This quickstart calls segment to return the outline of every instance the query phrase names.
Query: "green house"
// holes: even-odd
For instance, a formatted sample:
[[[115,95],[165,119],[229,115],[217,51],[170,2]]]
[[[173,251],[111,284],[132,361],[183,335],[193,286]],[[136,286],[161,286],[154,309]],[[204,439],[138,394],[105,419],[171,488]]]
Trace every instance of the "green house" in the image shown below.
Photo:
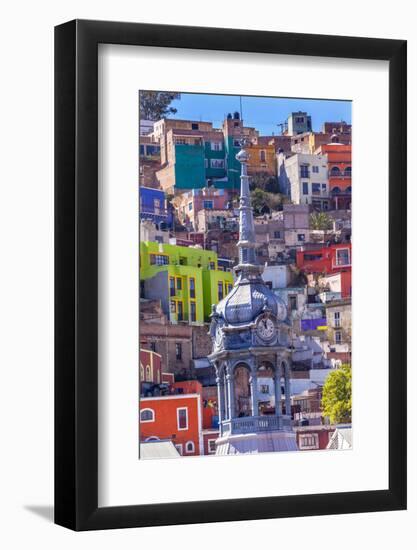
[[[191,324],[201,324],[208,320],[212,304],[216,304],[230,291],[233,284],[233,278],[232,273],[218,269],[217,253],[209,250],[146,241],[140,243],[140,268],[141,296],[148,299],[157,299],[161,301],[161,305],[164,312],[172,322],[187,322]]]

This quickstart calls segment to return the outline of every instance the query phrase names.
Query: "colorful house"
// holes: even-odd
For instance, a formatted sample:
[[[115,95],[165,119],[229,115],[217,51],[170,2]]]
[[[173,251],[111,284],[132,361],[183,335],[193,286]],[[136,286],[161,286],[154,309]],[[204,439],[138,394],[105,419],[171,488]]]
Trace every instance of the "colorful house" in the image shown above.
[[[296,252],[296,266],[305,273],[314,273],[327,275],[334,274],[340,274],[340,291],[343,298],[351,296],[351,243],[344,244],[335,244],[314,249],[303,249]]]
[[[217,304],[229,291],[234,283],[232,273],[219,270],[217,254],[212,251],[199,248],[179,246],[153,242],[140,242],[140,266],[141,294],[143,298],[160,300],[163,311],[173,323],[184,322],[201,324],[208,320],[212,304]]]
[[[188,456],[215,454],[215,441],[218,436],[217,424],[212,419],[217,417],[217,397],[211,399],[210,395],[212,391],[217,395],[216,387],[206,389],[196,380],[187,380],[171,384],[170,389],[171,395],[141,398],[139,406],[140,410],[139,424],[140,438],[141,442],[164,440],[172,441],[180,455]]]
[[[352,179],[352,146],[333,141],[333,142],[322,146],[316,152],[327,155],[328,163],[328,171],[329,189],[332,200],[332,204],[335,209],[351,209]],[[339,139],[337,136],[332,136],[333,140]]]
[[[140,410],[139,423],[140,442],[163,440],[168,440],[172,441],[180,455],[189,456],[202,455],[203,451],[201,404],[201,395],[197,393],[184,393],[164,396],[150,397],[141,397],[139,405]]]
[[[166,204],[165,194],[162,190],[141,186],[139,188],[140,207],[139,211],[141,220],[149,220],[155,223],[165,222],[166,224],[171,223],[171,216],[169,214]]]

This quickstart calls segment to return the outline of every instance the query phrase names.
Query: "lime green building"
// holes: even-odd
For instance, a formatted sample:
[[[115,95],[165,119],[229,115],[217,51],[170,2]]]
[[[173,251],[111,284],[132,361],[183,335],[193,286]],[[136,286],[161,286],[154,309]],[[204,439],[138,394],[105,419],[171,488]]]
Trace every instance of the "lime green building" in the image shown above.
[[[160,300],[163,311],[172,322],[187,322],[191,324],[201,324],[208,320],[212,304],[217,304],[231,289],[233,285],[233,278],[232,273],[218,268],[217,253],[213,251],[197,248],[145,241],[140,243],[140,273],[141,297]]]

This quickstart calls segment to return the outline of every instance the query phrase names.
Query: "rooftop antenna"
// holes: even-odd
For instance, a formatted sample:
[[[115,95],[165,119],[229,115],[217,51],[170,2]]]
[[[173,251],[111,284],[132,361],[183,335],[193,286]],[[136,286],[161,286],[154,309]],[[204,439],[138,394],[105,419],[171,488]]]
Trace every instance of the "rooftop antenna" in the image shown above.
[[[243,117],[242,102],[242,96],[239,96],[240,102],[240,117],[241,121],[243,121]]]

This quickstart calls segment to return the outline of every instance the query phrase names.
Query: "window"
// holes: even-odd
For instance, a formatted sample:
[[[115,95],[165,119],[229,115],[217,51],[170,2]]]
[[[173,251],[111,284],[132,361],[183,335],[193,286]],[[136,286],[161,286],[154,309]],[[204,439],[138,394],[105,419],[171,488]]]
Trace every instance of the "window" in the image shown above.
[[[266,152],[265,150],[261,150],[260,153],[260,162],[265,163],[266,161]]]
[[[211,270],[215,270],[215,262],[211,261],[209,263],[209,269]]]
[[[318,442],[318,435],[316,434],[306,434],[304,435],[300,435],[300,449],[316,449],[319,447]]]
[[[191,201],[189,204],[188,202],[188,209],[190,212],[193,208],[193,205]]]
[[[326,184],[324,183],[322,183],[321,186],[322,191],[326,191]]]
[[[151,380],[151,369],[149,365],[147,365],[146,368],[145,373],[146,371],[145,377],[145,381],[146,381],[150,382]]]
[[[226,283],[226,291],[227,293],[231,292],[231,291],[233,287],[234,286],[230,283]]]
[[[142,365],[140,365],[140,380],[141,382],[144,381],[145,377],[144,379],[144,369]]]
[[[312,183],[312,193],[315,194],[320,194],[320,191],[321,187],[320,183]]]
[[[170,305],[170,309],[171,313],[176,313],[176,302],[175,300],[171,300]]]
[[[189,290],[190,298],[195,298],[195,279],[196,278],[190,277],[189,282]]]
[[[195,452],[195,446],[193,441],[188,441],[185,446],[185,452],[187,453],[191,453]]]
[[[215,439],[211,439],[207,441],[208,445],[208,453],[210,454],[214,454],[216,451],[216,443],[215,445],[216,440]]]
[[[174,277],[170,277],[169,280],[170,296],[175,296],[175,279]]]
[[[350,265],[350,258],[349,249],[345,248],[347,249],[340,249],[336,251],[336,265],[339,266]]]
[[[269,386],[266,384],[261,384],[260,388],[260,392],[264,394],[268,394],[269,392]]]
[[[196,322],[196,303],[192,301],[191,303],[190,301],[190,321],[192,322]]]
[[[336,166],[335,166],[331,168],[330,175],[334,177],[336,177],[340,175],[340,169]]]
[[[211,142],[211,150],[216,151],[222,151],[223,147],[223,146],[222,142]]]
[[[221,281],[219,282],[218,283],[218,301],[222,300],[224,296],[223,289],[223,282]]]
[[[178,361],[182,360],[182,344],[180,343],[176,343],[175,346],[176,360]]]
[[[308,165],[301,165],[300,168],[300,176],[303,178],[309,178],[309,169]]]
[[[156,342],[150,342],[150,350],[154,352],[156,352]]]
[[[319,167],[317,166],[312,166],[312,172],[315,173],[319,173]]]
[[[175,447],[180,455],[183,455],[183,445],[181,444],[175,444]]]
[[[276,239],[280,239],[281,237],[281,231],[274,231],[274,238]]]
[[[296,124],[297,123],[303,124],[304,122],[304,117],[296,117],[295,120]]]
[[[233,142],[234,147],[240,147],[240,141],[237,139],[236,138]]]
[[[185,257],[180,257],[179,260],[180,265],[187,265],[187,258]]]
[[[183,305],[182,301],[178,301],[177,304],[177,319],[178,321],[182,321],[183,319]]]
[[[304,242],[305,240],[305,234],[297,234],[297,240],[300,242]]]
[[[345,168],[344,173],[345,176],[351,177],[351,167],[349,166]]]
[[[220,169],[224,168],[225,163],[224,159],[210,159],[210,167],[216,169]]]
[[[211,200],[204,200],[203,203],[203,208],[206,209],[213,209],[213,201]]]
[[[340,327],[340,312],[334,312],[334,326],[336,327]]]
[[[153,422],[155,419],[155,415],[153,410],[149,408],[145,409],[143,409],[140,413],[140,421],[143,422]]]
[[[341,344],[342,342],[342,334],[340,330],[336,331],[335,332],[335,343],[337,344]]]
[[[168,256],[164,255],[156,254],[151,254],[150,257],[150,264],[153,265],[168,265],[169,261],[169,260]]]
[[[192,123],[191,125],[191,129],[194,130],[198,130],[199,128],[199,124],[197,123]]]
[[[289,306],[291,311],[297,309],[297,296],[295,295],[289,295],[288,300]]]
[[[187,430],[188,428],[188,408],[177,408],[177,426],[178,430]]]
[[[176,287],[178,291],[181,291],[182,289],[182,281],[181,277],[178,277],[176,280]]]
[[[309,182],[303,182],[302,185],[303,195],[307,195],[309,194],[308,183]]]
[[[163,237],[161,236],[155,236],[155,241],[159,243],[163,243]]]

